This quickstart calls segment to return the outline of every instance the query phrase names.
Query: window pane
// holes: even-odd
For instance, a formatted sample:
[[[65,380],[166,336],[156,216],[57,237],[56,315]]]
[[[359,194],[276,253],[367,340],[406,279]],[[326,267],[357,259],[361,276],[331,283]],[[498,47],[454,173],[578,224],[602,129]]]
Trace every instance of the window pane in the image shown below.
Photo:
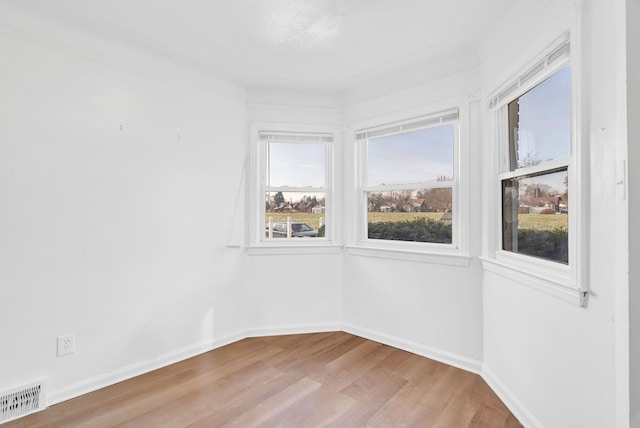
[[[373,185],[414,183],[432,181],[444,181],[453,179],[453,161],[454,125],[446,125],[416,131],[376,138],[368,140],[367,153],[367,185]]]
[[[568,177],[566,169],[561,171],[535,176],[528,176],[524,178],[503,180],[502,184],[503,192],[503,250],[529,255],[567,264],[568,260],[568,216],[569,210]]]
[[[267,187],[279,187],[283,186],[296,187],[325,187],[325,144],[275,143],[267,143]]]
[[[508,105],[509,124],[510,162],[511,170],[536,165],[543,161],[562,158],[570,155],[571,123],[571,90],[570,67],[565,67],[529,91],[513,101]]]
[[[452,188],[435,188],[431,189],[382,192],[367,192],[368,211],[367,215],[368,221],[367,235],[369,239],[377,239],[401,241],[452,243]]]
[[[324,193],[280,192],[267,192],[265,200],[265,238],[278,238],[325,237],[325,227],[326,219],[325,215],[326,197]],[[268,226],[271,220],[271,230]]]

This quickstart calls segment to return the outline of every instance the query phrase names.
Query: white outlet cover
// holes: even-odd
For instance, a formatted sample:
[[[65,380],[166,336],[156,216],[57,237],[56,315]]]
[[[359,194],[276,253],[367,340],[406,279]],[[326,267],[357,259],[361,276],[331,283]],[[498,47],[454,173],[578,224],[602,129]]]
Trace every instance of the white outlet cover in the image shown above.
[[[74,333],[70,334],[64,335],[57,337],[57,355],[58,357],[74,353],[75,351],[75,334]]]

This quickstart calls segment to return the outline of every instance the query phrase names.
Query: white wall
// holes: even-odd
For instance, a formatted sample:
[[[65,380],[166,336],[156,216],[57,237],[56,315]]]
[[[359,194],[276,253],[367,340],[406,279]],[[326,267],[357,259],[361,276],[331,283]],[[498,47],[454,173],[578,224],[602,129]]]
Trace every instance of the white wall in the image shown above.
[[[191,354],[234,336],[247,323],[244,302],[243,253],[226,247],[245,155],[246,113],[243,91],[236,89],[237,97],[221,96],[201,86],[159,74],[127,71],[132,67],[107,64],[101,57],[79,55],[66,47],[58,49],[51,39],[44,45],[11,32],[0,33],[0,56],[4,58],[0,73],[0,193],[3,203],[0,212],[0,324],[3,328],[0,374],[0,390],[41,377],[47,378],[53,402],[83,390],[84,384],[96,385]],[[56,358],[56,336],[68,333],[76,333],[76,353]]]
[[[472,99],[480,95],[480,81],[478,71],[474,68],[466,70],[417,85],[402,90],[398,90],[385,95],[371,98],[360,99],[356,102],[343,105],[343,123],[348,126],[358,122],[374,119],[403,112],[443,103],[456,98],[465,97]],[[457,69],[466,64],[463,60]],[[345,98],[351,99],[351,95]]]
[[[636,0],[626,0],[626,18],[627,68],[626,73],[627,85],[628,167],[629,222],[633,225],[640,225],[640,171],[637,166],[640,162],[640,96],[640,25],[640,2]],[[625,332],[630,340],[630,354],[629,358],[631,375],[630,379],[631,397],[630,409],[631,413],[631,426],[640,426],[640,290],[638,286],[640,282],[640,268],[637,262],[640,258],[640,230],[636,227],[631,227],[628,235],[629,251],[629,300],[630,330]]]
[[[404,260],[391,260],[346,254],[344,262],[344,321],[348,330],[472,370],[478,371],[482,357],[482,306],[481,273],[478,258],[473,258],[469,267],[452,266]],[[479,103],[473,101],[479,91],[479,75],[473,72],[465,72],[385,96],[361,102],[345,108],[345,122],[351,128],[355,122],[372,120],[390,115],[401,115],[406,112],[408,118],[415,114],[414,109],[434,106],[432,113],[450,102],[462,102],[461,108],[469,111],[470,123],[469,159],[477,159],[480,155],[479,141],[480,127],[478,116]],[[473,256],[480,256],[481,207],[480,167],[479,163],[471,163],[468,168],[463,169],[462,174],[469,177],[468,199],[462,211],[463,215],[475,212],[470,218],[469,253]],[[353,143],[345,141],[345,190],[354,188],[351,164],[355,166]],[[344,224],[353,231],[356,217],[352,195],[345,198]],[[345,233],[349,244],[354,238],[354,234]],[[345,140],[354,138],[347,133]]]
[[[266,335],[304,332],[340,330],[342,318],[341,308],[342,294],[342,263],[340,254],[320,254],[314,255],[291,254],[287,255],[252,255],[245,258],[244,267],[248,276],[245,303],[248,314],[248,335]]]
[[[621,53],[616,32],[621,30],[616,9],[621,2],[586,1],[581,22],[583,35],[583,84],[585,132],[582,143],[590,153],[589,212],[584,214],[590,219],[590,257],[588,261],[591,292],[588,308],[582,309],[508,279],[488,273],[484,277],[484,362],[486,375],[512,402],[521,417],[533,426],[558,427],[602,427],[616,425],[616,399],[622,400],[626,397],[616,397],[615,316],[616,286],[624,281],[624,268],[619,258],[625,251],[615,245],[626,226],[612,221],[616,216],[616,164],[624,135],[619,135],[617,116],[622,113],[616,99],[620,82],[617,67]],[[487,61],[483,71],[483,84],[485,91],[491,91],[516,67],[524,65],[521,61],[540,53],[553,38],[571,27],[573,14],[570,1],[551,3],[535,20],[530,17],[501,32],[510,35],[507,41],[493,40],[493,47],[488,47]]]
[[[260,335],[333,330],[340,330],[342,323],[342,256],[339,252],[330,254],[270,254],[248,255],[244,262],[244,268],[247,276],[246,297],[245,303],[249,314],[248,323],[249,335]],[[308,125],[312,131],[314,126],[340,129],[341,111],[336,105],[338,100],[330,94],[310,92],[280,93],[257,91],[248,92],[248,122]],[[340,183],[341,169],[340,157],[336,156],[335,172],[336,183]],[[256,154],[256,142],[249,136],[249,154]],[[336,154],[341,151],[342,142],[338,139],[334,144]],[[339,199],[342,193],[338,187],[335,197]],[[340,214],[340,205],[336,211]]]

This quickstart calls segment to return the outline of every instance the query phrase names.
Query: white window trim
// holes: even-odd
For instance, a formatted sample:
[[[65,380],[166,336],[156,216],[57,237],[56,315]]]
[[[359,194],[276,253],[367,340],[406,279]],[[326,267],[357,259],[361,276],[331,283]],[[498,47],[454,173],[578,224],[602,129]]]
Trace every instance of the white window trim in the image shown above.
[[[499,90],[494,91],[494,95],[489,98],[488,118],[492,126],[488,134],[493,147],[488,154],[489,171],[487,178],[490,192],[487,214],[488,223],[487,242],[482,259],[484,269],[581,307],[586,307],[589,289],[587,280],[588,240],[588,199],[585,194],[588,187],[587,163],[588,148],[582,137],[585,121],[582,112],[580,47],[577,28],[573,28],[571,32],[558,38],[546,50]],[[501,184],[503,179],[537,172],[567,165],[569,188],[573,206],[569,214],[569,265],[563,264],[502,250]],[[571,109],[572,115],[571,156],[529,168],[521,168],[514,172],[505,167],[508,160],[506,154],[507,128],[504,117],[497,117],[499,108],[533,88],[567,64],[571,64]],[[554,61],[531,77],[530,72],[538,67],[550,53],[570,42],[570,52],[566,58]],[[520,77],[529,74],[529,80],[504,96],[505,88],[511,88]]]
[[[339,146],[340,134],[336,128],[324,125],[305,125],[278,123],[255,122],[250,124],[249,130],[250,158],[250,170],[247,193],[248,197],[248,224],[246,248],[249,255],[306,254],[341,253],[342,249],[340,242],[339,222],[336,217],[339,212],[341,190],[336,187],[336,171],[340,171],[339,157],[336,153]],[[260,139],[260,133],[265,131],[300,134],[331,134],[333,139],[332,143],[327,143],[326,160],[326,182],[322,189],[325,193],[326,203],[325,207],[327,236],[323,238],[284,240],[286,239],[270,240],[264,239],[265,228],[264,197],[266,165],[265,149],[266,143]],[[284,187],[279,190],[286,191]]]
[[[442,103],[356,123],[351,126],[348,133],[352,142],[351,152],[353,156],[354,180],[351,211],[353,215],[349,223],[353,231],[348,237],[347,251],[350,255],[423,262],[466,267],[471,263],[468,244],[469,230],[468,177],[469,129],[470,123],[469,104],[475,100],[466,97],[452,100]],[[392,126],[413,121],[417,118],[434,117],[454,110],[458,111],[457,128],[454,139],[454,180],[450,183],[429,183],[426,187],[453,187],[452,244],[446,244],[377,240],[365,238],[367,215],[364,200],[363,173],[366,161],[362,143],[357,141],[357,135],[363,132]],[[393,190],[393,186],[385,186],[384,190]],[[420,183],[418,187],[425,186],[425,183]]]

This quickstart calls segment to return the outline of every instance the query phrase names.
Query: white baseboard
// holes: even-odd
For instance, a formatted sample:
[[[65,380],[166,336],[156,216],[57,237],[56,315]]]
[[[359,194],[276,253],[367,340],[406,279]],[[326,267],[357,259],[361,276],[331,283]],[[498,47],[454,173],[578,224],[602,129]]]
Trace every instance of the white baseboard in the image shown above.
[[[296,334],[300,334],[319,333],[337,331],[343,331],[343,325],[339,322],[334,324],[318,324],[296,325],[290,325],[271,327],[250,329],[245,332],[246,337],[259,337],[283,335]]]
[[[48,395],[47,405],[53,405],[97,390],[134,377],[153,371],[198,355],[240,340],[247,336],[240,334],[236,334],[212,341],[200,343],[182,348],[151,359],[126,366],[109,373],[100,375],[74,383],[68,386],[58,390],[50,391]]]
[[[453,353],[430,347],[425,346],[415,342],[401,339],[388,335],[380,333],[350,324],[346,324],[342,326],[344,331],[364,338],[429,358],[476,374],[480,374],[482,366],[480,361]]]
[[[506,387],[502,381],[496,376],[494,372],[485,365],[483,364],[481,376],[489,386],[504,403],[524,427],[529,428],[543,428],[543,424],[529,411],[510,389]]]

